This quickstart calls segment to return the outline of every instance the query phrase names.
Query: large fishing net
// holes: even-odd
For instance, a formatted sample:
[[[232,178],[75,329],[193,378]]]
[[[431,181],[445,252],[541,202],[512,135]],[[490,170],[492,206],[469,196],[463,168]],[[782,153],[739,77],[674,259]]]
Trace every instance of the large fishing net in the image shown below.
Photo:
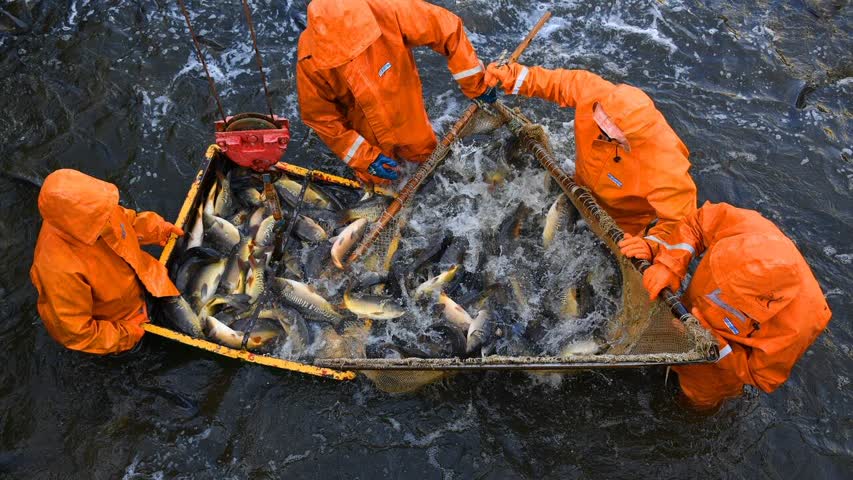
[[[520,150],[533,156],[578,210],[586,226],[611,254],[610,262],[615,262],[621,282],[616,309],[603,313],[610,315],[600,326],[602,341],[596,351],[545,351],[535,356],[519,355],[512,351],[475,358],[449,358],[359,359],[355,358],[317,359],[316,364],[329,367],[359,370],[382,390],[393,393],[412,391],[443,378],[457,371],[487,369],[520,369],[556,371],[586,368],[703,362],[715,358],[715,342],[691,315],[678,319],[663,300],[650,301],[642,283],[642,276],[635,266],[620,254],[616,244],[622,237],[622,232],[610,216],[600,207],[589,191],[575,184],[554,158],[547,133],[541,126],[532,123],[516,111],[508,115],[479,108],[451,142],[442,142],[427,162],[420,166],[403,189],[403,195],[397,206],[373,224],[352,257],[352,268],[364,269],[366,257],[388,258],[395,253],[408,223],[417,220],[420,196],[415,193],[441,166],[459,139],[492,132],[508,123]]]

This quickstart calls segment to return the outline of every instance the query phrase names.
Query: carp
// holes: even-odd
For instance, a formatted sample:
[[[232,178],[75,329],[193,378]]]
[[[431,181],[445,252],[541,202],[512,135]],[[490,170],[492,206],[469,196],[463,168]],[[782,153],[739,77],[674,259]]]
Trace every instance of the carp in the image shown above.
[[[218,251],[200,246],[191,248],[185,251],[177,263],[179,266],[175,275],[175,285],[179,291],[184,292],[191,278],[195,277],[198,270],[203,266],[221,260],[222,256]]]
[[[211,339],[220,344],[231,348],[238,349],[242,348],[242,343],[245,333],[240,331],[234,330],[212,316],[205,317],[206,325],[206,336]],[[249,336],[246,348],[252,350],[262,347],[280,335],[280,331],[261,326],[251,331]]]
[[[445,285],[452,281],[459,267],[458,265],[453,265],[452,267],[436,276],[424,282],[415,289],[413,296],[414,300],[426,295],[431,295],[438,291],[442,290]]]
[[[158,299],[158,304],[167,318],[174,324],[178,331],[194,337],[199,337],[203,335],[203,327],[202,320],[194,311],[186,300],[180,295],[176,296],[166,297]]]
[[[498,240],[501,246],[505,246],[513,243],[520,237],[524,222],[530,214],[531,210],[525,203],[521,202],[513,212],[503,220],[499,227],[498,236]]]
[[[493,327],[491,320],[491,315],[485,310],[480,310],[469,325],[467,332],[466,347],[466,354],[470,355],[485,345],[492,335]]]
[[[545,225],[542,234],[542,240],[543,246],[547,249],[553,242],[557,234],[570,224],[572,212],[576,211],[569,203],[568,199],[565,194],[560,194],[551,206],[546,216]]]
[[[328,239],[328,234],[316,221],[304,215],[298,215],[294,227],[293,231],[299,239],[312,243],[318,243]]]
[[[258,319],[267,319],[277,321],[286,333],[291,342],[293,353],[300,354],[306,351],[310,342],[310,333],[305,319],[295,310],[278,307],[262,309],[258,315]]]
[[[243,237],[236,249],[236,252],[229,260],[221,283],[222,289],[231,294],[244,293],[240,290],[245,290],[245,285],[246,275],[249,264],[249,258],[251,249],[250,242],[248,237]]]
[[[188,250],[202,245],[204,232],[203,219],[203,206],[200,204],[194,221],[191,228],[188,232],[185,249]]]
[[[245,312],[249,307],[249,296],[241,294],[233,295],[217,295],[213,297],[202,306],[198,316],[202,318],[224,312],[239,314]]]
[[[250,216],[248,222],[248,227],[250,235],[253,237],[256,235],[258,229],[263,221],[266,217],[266,210],[264,206],[258,206],[253,212]]]
[[[345,308],[356,315],[359,318],[369,318],[375,320],[389,320],[398,318],[407,313],[393,298],[373,295],[353,296],[348,290],[344,295],[343,303]]]
[[[227,258],[223,257],[201,269],[191,283],[190,292],[190,303],[198,309],[215,295],[228,262]]]
[[[249,296],[251,303],[256,302],[266,287],[266,276],[267,252],[263,250],[256,250],[253,254],[249,256],[249,261],[250,269],[246,279],[245,293]]]
[[[331,254],[334,264],[340,269],[344,269],[343,263],[346,257],[354,246],[356,242],[360,240],[363,235],[368,222],[366,219],[359,219],[348,225],[335,239],[331,250]]]
[[[254,244],[261,247],[264,247],[272,245],[275,238],[276,219],[271,215],[269,215],[260,223],[254,236]]]
[[[263,205],[263,197],[261,193],[254,188],[250,187],[237,191],[236,196],[239,200],[243,204],[248,207],[259,207]]]
[[[439,296],[438,304],[443,308],[442,312],[445,319],[458,328],[465,332],[467,332],[473,320],[467,312],[447,295],[442,292]]]
[[[230,184],[230,172],[226,175],[219,171],[217,172],[218,186],[218,193],[214,201],[213,208],[213,215],[220,217],[225,217],[230,216],[233,211],[233,201],[232,192]]]
[[[309,184],[306,189],[303,202],[314,207],[330,210],[336,210],[340,208],[340,204],[328,194],[317,187],[313,185]],[[292,207],[296,205],[302,188],[301,184],[283,175],[282,177],[274,183],[275,188],[287,204]]]
[[[330,323],[336,326],[340,323],[343,317],[332,305],[309,285],[293,280],[281,278],[275,278],[275,285],[283,300],[294,308],[307,318],[311,320],[322,321]]]
[[[205,213],[203,219],[205,231],[204,236],[205,243],[218,250],[223,253],[229,254],[233,247],[239,243],[241,236],[238,229],[232,224],[223,218],[213,215],[209,215]]]
[[[339,217],[339,223],[348,223],[362,218],[366,219],[370,222],[376,222],[391,202],[390,198],[380,195],[374,195],[366,200],[361,200],[355,205],[347,209],[340,212]]]

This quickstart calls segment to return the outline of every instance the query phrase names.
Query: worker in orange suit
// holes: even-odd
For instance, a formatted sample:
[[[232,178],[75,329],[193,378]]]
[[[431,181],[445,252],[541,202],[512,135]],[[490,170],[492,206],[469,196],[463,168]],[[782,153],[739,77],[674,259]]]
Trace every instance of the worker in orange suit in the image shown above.
[[[97,354],[117,353],[133,348],[144,334],[141,324],[148,321],[145,291],[156,297],[180,295],[161,263],[140,249],[140,245],[153,244],[164,245],[171,235],[183,235],[183,231],[152,212],[136,212],[118,205],[119,194],[116,186],[71,169],[60,169],[46,177],[38,198],[38,205],[43,221],[36,246],[30,277],[39,294],[37,309],[50,335],[58,342],[70,349]]]
[[[589,188],[592,194],[625,233],[624,246],[629,246],[649,260],[658,250],[661,237],[669,233],[678,221],[697,210],[696,187],[689,173],[688,150],[647,95],[638,88],[624,84],[615,85],[588,71],[528,67],[518,64],[499,65],[494,63],[487,68],[487,86],[502,85],[506,93],[542,98],[575,109],[576,181],[579,185]]]
[[[706,203],[698,211],[683,219],[666,239],[652,266],[644,272],[643,282],[653,300],[665,286],[676,291],[685,275],[692,258],[704,254],[682,299],[704,327],[716,336],[720,349],[720,357],[717,363],[674,367],[679,376],[681,390],[693,406],[702,409],[714,408],[724,400],[741,394],[744,385],[752,385],[768,393],[779,387],[788,377],[794,365],[829,322],[831,313],[820,287],[808,265],[794,244],[771,222],[754,211],[737,208],[725,203],[716,204]]]
[[[298,40],[297,87],[302,120],[313,129],[333,152],[354,170],[357,177],[365,182],[382,183],[397,179],[398,161],[424,162],[433,151],[437,142],[424,106],[421,83],[411,49],[420,46],[426,46],[447,57],[450,71],[466,96],[490,102],[495,100],[494,90],[486,92],[484,69],[467,37],[461,19],[447,10],[420,0],[313,0],[308,7],[308,25]]]

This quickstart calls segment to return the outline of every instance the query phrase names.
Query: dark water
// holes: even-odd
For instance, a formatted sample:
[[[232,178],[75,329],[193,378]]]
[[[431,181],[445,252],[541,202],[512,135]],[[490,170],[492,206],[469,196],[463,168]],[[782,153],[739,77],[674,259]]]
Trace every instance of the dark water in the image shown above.
[[[851,344],[853,237],[853,157],[850,122],[853,67],[850,8],[847,1],[696,2],[692,1],[528,2],[517,0],[443,2],[464,18],[482,58],[489,59],[512,47],[546,7],[556,15],[525,57],[527,63],[591,69],[613,80],[630,82],[648,91],[690,149],[700,197],[756,209],[778,223],[797,243],[819,278],[835,315],[829,327],[796,367],[789,381],[772,396],[751,391],[710,418],[681,411],[661,369],[591,372],[551,382],[519,374],[463,375],[411,395],[387,396],[363,381],[340,384],[228,361],[148,337],[140,354],[124,359],[95,358],[63,350],[48,337],[35,312],[35,291],[26,279],[39,224],[33,181],[60,167],[74,167],[118,184],[126,205],[174,216],[210,139],[215,113],[173,2],[4,2],[0,7],[21,20],[20,26],[0,11],[0,171],[0,262],[0,362],[0,473],[11,478],[313,478],[696,477],[847,478],[853,469],[853,410]],[[286,160],[334,169],[337,161],[316,140],[308,140],[298,119],[293,68],[298,27],[291,18],[304,5],[291,1],[251,2],[277,110],[291,118],[296,133]],[[197,29],[225,50],[206,48],[228,112],[263,109],[263,102],[238,2],[190,1]],[[437,54],[418,52],[432,119],[440,131],[465,105]],[[531,100],[523,108],[563,136],[573,113]]]

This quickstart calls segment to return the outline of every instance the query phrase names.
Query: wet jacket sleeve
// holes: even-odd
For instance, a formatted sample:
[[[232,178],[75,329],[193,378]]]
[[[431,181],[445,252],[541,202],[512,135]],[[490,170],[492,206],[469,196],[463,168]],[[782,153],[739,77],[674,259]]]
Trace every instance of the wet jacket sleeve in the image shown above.
[[[674,226],[671,234],[665,238],[656,237],[656,241],[661,245],[659,252],[655,259],[655,263],[660,263],[666,266],[680,277],[684,277],[692,258],[700,255],[711,245],[720,239],[729,236],[751,231],[748,219],[743,215],[743,211],[724,203],[716,204],[706,203],[703,207],[684,218]]]
[[[140,245],[157,244],[163,239],[163,237],[168,235],[168,222],[157,213],[149,211],[136,213],[136,211],[121,207],[124,213],[136,232],[138,240]]]
[[[448,67],[464,94],[470,98],[474,98],[482,94],[486,89],[484,68],[466,34],[461,19],[447,10],[420,0],[402,0],[393,3],[396,10],[396,16],[407,47],[426,46],[448,58]]]
[[[646,237],[654,251],[655,255],[659,253],[661,243],[657,240],[668,236],[675,228],[679,221],[696,211],[696,201],[697,189],[688,172],[689,166],[688,162],[675,161],[671,162],[661,158],[656,158],[650,165],[649,171],[643,175],[643,181],[649,182],[649,193],[646,199],[655,211],[658,219],[657,224],[650,229]],[[674,165],[686,165],[681,169],[674,167]],[[669,155],[678,155],[673,152]]]
[[[96,320],[92,317],[93,299],[91,288],[80,273],[50,271],[47,275],[34,275],[33,281],[39,292],[38,310],[50,334],[59,342],[70,349],[96,354],[106,354],[130,350],[141,338],[145,332],[139,325],[129,322],[117,322],[102,320]]]
[[[515,79],[514,86],[504,85],[508,93],[540,98],[554,102],[563,107],[575,108],[578,104],[583,103],[590,98],[598,97],[615,87],[612,83],[589,71],[559,69],[551,70],[540,67],[526,67],[519,64],[514,64],[509,67],[519,70],[512,75]]]
[[[329,90],[323,80],[307,71],[301,62],[297,62],[297,84],[298,98],[303,122],[315,131],[323,141],[336,155],[357,172],[365,173],[368,167],[381,153],[380,149],[366,142],[364,138],[350,126],[341,107],[330,94]]]

